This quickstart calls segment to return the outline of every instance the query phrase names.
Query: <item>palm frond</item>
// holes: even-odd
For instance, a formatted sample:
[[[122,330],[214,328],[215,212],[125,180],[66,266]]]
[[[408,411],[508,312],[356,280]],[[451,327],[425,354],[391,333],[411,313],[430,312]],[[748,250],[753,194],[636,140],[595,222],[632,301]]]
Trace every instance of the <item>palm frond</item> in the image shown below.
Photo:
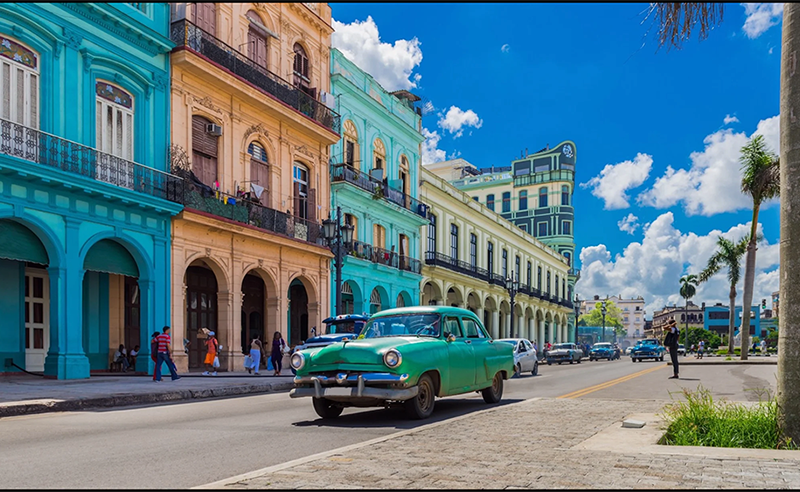
[[[740,151],[740,159],[742,175],[741,186],[741,191],[753,198],[754,204],[759,205],[765,200],[778,196],[780,187],[779,176],[779,157],[768,148],[764,139],[763,135],[755,135]]]
[[[699,40],[705,39],[711,30],[723,20],[724,3],[651,3],[647,16],[655,14],[654,21],[659,27],[658,35],[659,41],[659,48],[667,44],[668,50],[672,48],[680,49],[682,43],[690,38],[691,34],[699,28]]]

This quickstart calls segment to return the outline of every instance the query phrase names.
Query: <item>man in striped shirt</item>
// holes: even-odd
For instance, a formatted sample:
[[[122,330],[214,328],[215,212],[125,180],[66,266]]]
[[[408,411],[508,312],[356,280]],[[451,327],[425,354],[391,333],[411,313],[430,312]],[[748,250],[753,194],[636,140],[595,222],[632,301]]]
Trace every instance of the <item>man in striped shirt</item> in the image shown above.
[[[165,326],[163,329],[162,334],[156,337],[158,344],[158,349],[155,373],[155,381],[160,382],[161,380],[161,371],[162,363],[166,363],[171,375],[172,381],[180,379],[172,362],[170,353],[171,339],[169,334],[170,330],[170,326]]]

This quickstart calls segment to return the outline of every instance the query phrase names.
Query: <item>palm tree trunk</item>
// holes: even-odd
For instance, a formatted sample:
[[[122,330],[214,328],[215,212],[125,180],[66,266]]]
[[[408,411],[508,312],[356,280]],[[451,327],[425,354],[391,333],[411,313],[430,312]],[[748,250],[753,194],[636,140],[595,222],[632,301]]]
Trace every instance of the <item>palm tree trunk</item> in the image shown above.
[[[729,300],[729,321],[728,344],[728,354],[733,356],[734,352],[734,343],[735,321],[735,303],[736,293],[735,284],[732,284],[730,289]]]
[[[684,340],[685,350],[688,350],[688,330],[689,324],[688,311],[688,307],[689,297],[685,298],[686,302],[685,303],[685,333]]]
[[[780,188],[781,200],[780,207],[780,304],[777,379],[777,397],[779,412],[779,423],[785,437],[791,438],[795,443],[800,442],[800,356],[800,216],[800,192],[797,188],[800,183],[800,107],[800,75],[797,71],[797,59],[800,54],[800,4],[786,3],[784,7],[782,39],[780,96]]]
[[[747,349],[750,344],[749,332],[751,311],[754,284],[756,253],[757,247],[756,242],[757,238],[756,233],[758,223],[758,219],[760,204],[754,203],[750,238],[747,249],[743,295],[743,304],[741,336],[742,343],[741,360],[748,360],[748,353]]]

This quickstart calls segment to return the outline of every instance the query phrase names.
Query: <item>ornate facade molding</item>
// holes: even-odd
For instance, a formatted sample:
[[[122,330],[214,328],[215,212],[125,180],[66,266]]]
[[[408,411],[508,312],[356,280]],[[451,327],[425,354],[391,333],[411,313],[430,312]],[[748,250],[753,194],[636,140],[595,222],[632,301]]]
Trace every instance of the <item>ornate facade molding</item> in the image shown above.
[[[77,50],[79,49],[83,38],[78,32],[69,28],[65,27],[63,29],[63,33],[65,37],[65,42],[68,47]]]
[[[170,52],[172,48],[164,41],[157,42],[151,38],[142,34],[136,29],[130,27],[119,21],[113,21],[111,17],[99,7],[89,3],[71,3],[63,3],[63,5],[85,18],[101,27],[147,52],[152,55],[157,55]]]

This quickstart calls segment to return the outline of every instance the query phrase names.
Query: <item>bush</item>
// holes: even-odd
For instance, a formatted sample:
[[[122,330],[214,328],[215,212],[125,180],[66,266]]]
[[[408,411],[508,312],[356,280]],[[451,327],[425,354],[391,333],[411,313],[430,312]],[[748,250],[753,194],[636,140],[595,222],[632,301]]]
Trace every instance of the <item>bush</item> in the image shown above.
[[[773,354],[777,353],[777,347],[768,347],[767,350],[767,352]]]
[[[720,356],[725,355],[728,353],[727,348],[723,348],[725,349],[718,349],[716,352],[716,354]]]
[[[660,439],[659,444],[670,445],[728,447],[768,449],[800,449],[790,438],[783,439],[778,423],[778,408],[776,399],[768,394],[765,402],[762,398],[756,406],[746,406],[725,401],[715,402],[709,391],[701,386],[694,392],[688,389],[683,389],[684,402],[677,402],[666,406],[661,414],[668,426],[665,435]]]

